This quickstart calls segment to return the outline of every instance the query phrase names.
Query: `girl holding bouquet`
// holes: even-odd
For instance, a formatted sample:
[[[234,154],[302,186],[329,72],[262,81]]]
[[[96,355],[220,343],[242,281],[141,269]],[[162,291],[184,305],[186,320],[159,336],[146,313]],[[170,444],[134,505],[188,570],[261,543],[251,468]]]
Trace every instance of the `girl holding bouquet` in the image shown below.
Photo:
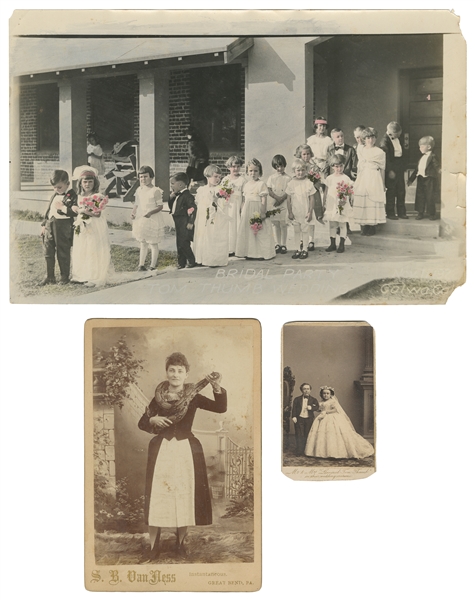
[[[230,174],[223,179],[222,185],[232,189],[232,195],[230,199],[230,204],[229,215],[230,219],[229,228],[229,255],[234,256],[236,249],[237,237],[240,223],[242,206],[244,201],[243,194],[243,189],[246,179],[240,172],[241,168],[243,164],[243,160],[237,156],[230,156],[225,165],[229,170]]]
[[[266,260],[274,258],[276,254],[272,226],[267,211],[267,203],[268,189],[266,185],[260,178],[263,173],[262,166],[259,160],[253,158],[247,163],[246,172],[249,179],[243,188],[244,201],[238,235],[236,250],[236,255],[244,258]]]
[[[215,165],[208,165],[204,170],[204,175],[207,180],[207,185],[199,187],[196,195],[197,215],[195,223],[194,250],[196,262],[201,265],[213,267],[228,265],[229,249],[229,227],[230,219],[229,215],[231,195],[226,191],[225,187],[219,185],[221,180],[221,169]]]
[[[353,210],[351,205],[353,194],[353,183],[351,179],[343,173],[345,160],[343,156],[339,155],[335,155],[331,160],[330,165],[334,172],[326,178],[325,202],[325,218],[329,221],[330,231],[330,246],[326,248],[326,252],[336,251],[339,253],[343,253],[345,249],[345,240],[347,236],[347,222],[352,218]],[[336,235],[338,226],[340,230],[340,242],[337,250],[336,241]]]
[[[319,168],[315,159],[313,149],[307,144],[303,144],[298,146],[294,155],[297,159],[301,159],[307,166],[307,177],[313,185],[315,189],[315,201],[314,210],[316,219],[323,217],[323,210],[322,197],[325,187],[323,182],[324,178],[323,170]],[[309,239],[307,251],[314,251],[316,246],[322,247],[328,245],[328,226],[323,224],[320,220],[313,219],[308,228]]]
[[[72,283],[83,283],[89,287],[105,285],[108,274],[112,269],[108,229],[106,217],[102,213],[107,204],[108,198],[98,193],[100,183],[97,170],[90,166],[84,166],[78,170],[78,205],[72,209],[79,213],[74,223],[74,235],[72,255]]]
[[[150,246],[151,254],[150,270],[155,270],[157,266],[159,251],[159,244],[164,226],[163,215],[161,211],[163,210],[163,192],[160,188],[153,185],[154,173],[153,169],[149,166],[143,166],[139,169],[138,176],[140,185],[135,194],[135,205],[131,215],[133,222],[132,229],[133,235],[140,243],[139,271],[146,271],[145,262],[148,252]]]

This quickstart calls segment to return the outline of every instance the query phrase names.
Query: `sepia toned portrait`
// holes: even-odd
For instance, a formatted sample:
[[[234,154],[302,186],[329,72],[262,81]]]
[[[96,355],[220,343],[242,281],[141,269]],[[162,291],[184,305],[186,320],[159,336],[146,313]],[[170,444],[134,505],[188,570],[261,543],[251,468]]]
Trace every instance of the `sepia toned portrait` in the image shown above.
[[[87,590],[152,591],[172,590],[179,591],[253,591],[260,588],[260,326],[252,320],[179,321],[175,320],[91,320],[86,323],[86,560],[85,582]]]
[[[282,472],[294,480],[343,480],[364,478],[375,472],[375,401],[374,342],[373,328],[364,322],[338,322],[334,323],[297,322],[284,324],[282,339],[283,378],[282,383]]]
[[[93,11],[57,11],[53,13],[16,10],[10,20],[11,301],[16,303],[285,304],[442,304],[465,279],[466,51],[457,16],[447,11],[252,11]]]

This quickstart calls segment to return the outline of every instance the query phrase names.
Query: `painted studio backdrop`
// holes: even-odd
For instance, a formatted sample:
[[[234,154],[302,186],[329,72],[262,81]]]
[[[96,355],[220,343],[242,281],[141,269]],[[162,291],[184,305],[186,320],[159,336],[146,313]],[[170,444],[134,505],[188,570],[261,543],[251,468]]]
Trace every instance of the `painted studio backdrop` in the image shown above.
[[[93,368],[87,377],[93,377],[93,401],[95,493],[94,521],[95,533],[95,558],[97,564],[135,564],[144,562],[147,556],[147,530],[143,516],[143,506],[148,445],[153,436],[139,429],[137,424],[153,397],[158,383],[165,380],[165,360],[173,352],[183,352],[190,363],[188,383],[197,383],[207,374],[215,371],[222,374],[222,386],[227,390],[228,410],[221,415],[198,409],[193,425],[193,432],[203,447],[212,502],[213,524],[205,527],[190,527],[187,542],[197,553],[192,557],[177,559],[173,552],[175,533],[171,531],[162,535],[163,548],[161,562],[254,562],[254,442],[256,430],[254,420],[254,355],[252,349],[253,328],[243,323],[238,332],[223,323],[218,325],[193,325],[122,327],[95,327],[92,334]],[[200,393],[213,399],[212,388],[208,386]],[[212,533],[214,543],[204,544]]]

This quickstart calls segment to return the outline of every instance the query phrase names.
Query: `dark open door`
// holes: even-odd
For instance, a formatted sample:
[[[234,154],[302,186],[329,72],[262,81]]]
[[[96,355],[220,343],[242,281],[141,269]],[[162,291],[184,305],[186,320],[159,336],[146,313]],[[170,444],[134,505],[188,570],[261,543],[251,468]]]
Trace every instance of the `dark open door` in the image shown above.
[[[442,118],[443,84],[442,68],[425,69],[409,69],[400,71],[400,91],[401,125],[403,129],[403,141],[404,147],[408,153],[408,168],[416,168],[420,155],[418,142],[421,137],[429,135],[435,139],[435,151],[440,160],[442,140]]]

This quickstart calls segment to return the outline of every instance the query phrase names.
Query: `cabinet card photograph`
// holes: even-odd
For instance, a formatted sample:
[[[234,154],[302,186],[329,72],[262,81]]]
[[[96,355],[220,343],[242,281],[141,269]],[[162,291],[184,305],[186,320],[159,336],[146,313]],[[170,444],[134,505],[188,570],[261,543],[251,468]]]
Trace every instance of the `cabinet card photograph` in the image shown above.
[[[283,375],[282,388],[282,431],[282,473],[295,480],[308,480],[312,481],[361,479],[369,476],[375,472],[375,406],[374,339],[373,328],[365,322],[296,322],[284,324],[282,342]]]
[[[449,11],[258,11],[137,11],[79,10],[16,10],[10,20],[11,301],[15,303],[166,304],[442,304],[465,279],[466,48],[457,16]]]
[[[261,381],[260,326],[257,320],[215,320],[106,319],[87,321],[85,328],[85,409],[86,479],[85,586],[91,591],[257,591],[261,584],[261,464],[260,449]]]

